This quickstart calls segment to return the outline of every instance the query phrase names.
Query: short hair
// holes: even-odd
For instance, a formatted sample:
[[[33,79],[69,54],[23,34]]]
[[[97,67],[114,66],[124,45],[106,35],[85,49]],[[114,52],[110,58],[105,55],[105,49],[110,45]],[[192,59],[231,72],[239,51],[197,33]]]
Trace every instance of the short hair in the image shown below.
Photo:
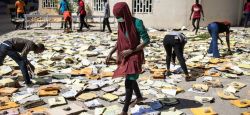
[[[45,50],[45,48],[44,44],[40,43],[38,44],[37,45],[37,49],[41,50]]]
[[[223,21],[223,22],[225,25],[230,27],[231,25],[231,23],[230,22],[226,20],[227,21]]]

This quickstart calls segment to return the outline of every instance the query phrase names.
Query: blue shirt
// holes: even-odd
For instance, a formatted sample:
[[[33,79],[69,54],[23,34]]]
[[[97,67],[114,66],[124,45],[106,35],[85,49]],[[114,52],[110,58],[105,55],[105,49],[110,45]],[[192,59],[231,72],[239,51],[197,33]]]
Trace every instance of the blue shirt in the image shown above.
[[[60,2],[60,10],[59,8],[60,12],[61,13],[63,14],[64,11],[68,10],[67,3],[66,1],[62,0]]]

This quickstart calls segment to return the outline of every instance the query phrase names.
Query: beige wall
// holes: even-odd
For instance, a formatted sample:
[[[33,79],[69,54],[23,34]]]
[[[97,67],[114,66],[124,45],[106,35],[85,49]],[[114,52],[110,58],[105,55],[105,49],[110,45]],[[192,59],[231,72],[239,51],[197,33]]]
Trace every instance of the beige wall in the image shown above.
[[[189,19],[192,4],[196,1],[194,0],[153,0],[153,12],[148,14],[134,14],[135,17],[143,19],[144,23],[147,27],[151,27],[160,29],[169,28],[178,28],[184,26],[189,27],[187,28],[192,28],[191,22]],[[201,21],[201,26],[205,26],[209,23],[215,21],[221,21],[226,20],[230,21],[234,25],[238,25],[240,21],[242,14],[243,0],[201,0],[201,4],[203,5],[205,16],[205,21]],[[132,0],[109,0],[110,4],[111,11],[111,15],[113,14],[112,12],[114,4],[121,1],[126,2],[127,2],[131,10],[132,4]],[[86,4],[88,4],[92,10],[91,16],[92,15],[103,15],[103,12],[94,12],[93,9],[93,0],[84,0]],[[43,12],[47,12],[49,11],[45,11]]]
[[[219,21],[228,20],[234,25],[238,25],[239,23],[239,16],[241,16],[242,9],[243,5],[243,0],[203,0],[202,3],[204,8],[206,20],[204,23],[205,24],[209,23],[210,22],[218,20]]]
[[[185,26],[189,28],[192,28],[191,22],[189,18],[191,11],[191,7],[194,2],[194,0],[155,0],[153,7],[153,13],[151,14],[136,14],[135,16],[143,19],[145,24],[150,27],[161,28],[168,28],[170,27],[175,28]],[[226,20],[230,21],[233,25],[238,25],[241,15],[242,4],[243,0],[202,0],[201,3],[203,6],[204,11],[205,15],[205,21],[201,21],[201,26],[205,26],[209,23],[215,21],[221,21]]]
[[[39,0],[39,4],[38,9],[40,14],[46,14],[57,15],[58,13],[59,12],[55,9],[57,8],[43,8],[42,5],[42,0]]]

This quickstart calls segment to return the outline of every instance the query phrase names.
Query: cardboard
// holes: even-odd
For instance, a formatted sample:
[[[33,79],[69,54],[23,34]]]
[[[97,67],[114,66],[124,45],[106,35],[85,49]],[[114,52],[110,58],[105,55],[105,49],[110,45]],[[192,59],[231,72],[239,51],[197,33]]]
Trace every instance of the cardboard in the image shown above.
[[[83,93],[77,97],[77,100],[84,101],[86,101],[94,99],[98,97],[95,93]]]
[[[221,99],[230,100],[236,100],[237,98],[238,97],[234,96],[234,94],[228,92],[222,91],[218,91],[217,94]]]
[[[203,92],[207,92],[209,88],[208,85],[204,84],[193,84],[192,87],[193,89],[199,91]]]
[[[48,110],[48,108],[42,107],[34,107],[36,108],[32,108],[27,110],[23,113],[20,115],[33,115],[35,113],[43,113],[44,115],[48,115],[46,111]]]
[[[192,111],[193,115],[217,115],[219,114],[215,112],[212,108],[213,107],[202,107],[198,108],[191,108],[191,113]]]
[[[8,102],[6,103],[1,103],[0,107],[0,111],[3,110],[9,109],[12,108],[16,108],[20,106],[16,103],[14,102]]]
[[[70,104],[61,106],[53,108],[48,110],[48,113],[51,115],[76,115],[81,113],[82,112],[86,110],[81,106],[74,103],[72,103]]]
[[[111,102],[117,100],[119,97],[115,95],[110,93],[107,93],[102,96],[103,99],[108,101]]]
[[[53,98],[49,98],[48,101],[49,106],[52,107],[63,105],[68,103],[67,102],[64,97],[60,96]]]
[[[18,90],[18,88],[4,87],[5,88],[0,88],[0,95],[3,96],[10,96]]]
[[[250,107],[250,100],[231,100],[230,102],[231,104],[240,108],[243,108]]]

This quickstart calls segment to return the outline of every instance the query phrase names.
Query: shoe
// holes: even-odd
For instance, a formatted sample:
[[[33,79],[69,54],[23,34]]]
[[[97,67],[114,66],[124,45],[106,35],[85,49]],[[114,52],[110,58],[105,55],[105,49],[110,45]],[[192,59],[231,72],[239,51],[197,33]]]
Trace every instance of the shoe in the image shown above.
[[[209,57],[213,57],[213,54],[212,53],[208,53],[207,56]]]
[[[82,30],[77,30],[77,32],[82,32]]]
[[[196,78],[190,77],[186,77],[185,80],[187,82],[192,81],[196,81]]]
[[[173,74],[169,71],[165,73],[165,76],[168,77],[172,75]]]
[[[120,112],[122,113],[118,114],[119,115],[129,115],[125,112]]]
[[[130,107],[134,107],[136,105],[141,103],[144,99],[142,96],[141,98],[137,98],[135,101],[130,104]]]
[[[31,83],[27,83],[26,86],[29,87],[29,88],[34,86],[36,84]]]

